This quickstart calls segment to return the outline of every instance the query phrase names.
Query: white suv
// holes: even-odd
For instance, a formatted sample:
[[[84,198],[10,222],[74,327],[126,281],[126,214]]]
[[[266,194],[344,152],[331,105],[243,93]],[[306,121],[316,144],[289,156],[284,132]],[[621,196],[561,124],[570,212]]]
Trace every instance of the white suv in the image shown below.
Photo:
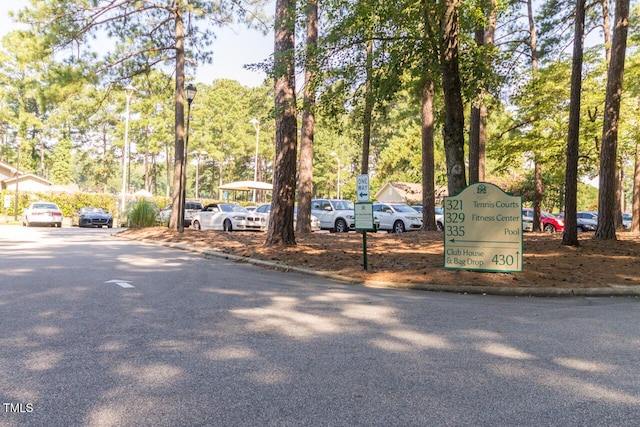
[[[312,215],[316,216],[320,221],[320,225],[321,229],[328,230],[332,232],[347,232],[355,229],[355,222],[354,203],[348,200],[334,199],[313,199],[311,204],[312,206]]]
[[[420,230],[423,226],[422,214],[413,208],[405,204],[385,203],[373,203],[373,209],[374,213],[379,220],[380,224],[379,229],[397,233],[414,230]]]

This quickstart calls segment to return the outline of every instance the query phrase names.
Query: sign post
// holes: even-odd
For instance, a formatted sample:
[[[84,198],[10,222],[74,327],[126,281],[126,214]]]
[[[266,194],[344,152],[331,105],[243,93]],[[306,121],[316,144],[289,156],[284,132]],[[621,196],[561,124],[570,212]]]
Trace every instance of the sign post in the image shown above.
[[[509,195],[493,184],[485,183],[474,183],[455,196],[444,197],[444,267],[450,269],[481,270],[497,272],[521,272],[523,267],[522,197]]]
[[[366,239],[366,231],[375,231],[373,211],[373,206],[371,202],[364,202],[362,203],[356,203],[354,207],[354,219],[356,231],[362,231],[363,239],[363,262],[364,270],[368,269]]]
[[[370,201],[369,176],[365,174],[363,175],[358,175],[356,181],[356,198],[357,202],[354,207],[354,215],[355,229],[362,232],[363,240],[363,267],[365,271],[368,269],[366,238],[366,231],[375,231],[373,211],[373,207]]]
[[[8,210],[11,205],[11,198],[9,195],[5,195],[4,198],[4,205],[3,205],[5,209],[5,222],[8,222]]]

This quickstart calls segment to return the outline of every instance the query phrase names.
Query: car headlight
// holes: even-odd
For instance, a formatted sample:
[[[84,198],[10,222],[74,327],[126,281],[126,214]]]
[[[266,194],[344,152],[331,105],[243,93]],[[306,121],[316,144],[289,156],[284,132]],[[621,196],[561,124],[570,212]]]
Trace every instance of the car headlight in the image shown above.
[[[243,216],[239,216],[240,215],[236,216],[231,217],[235,220],[241,221],[247,219]]]
[[[352,220],[356,217],[355,216],[350,214],[349,214],[345,216],[347,217],[345,218]]]

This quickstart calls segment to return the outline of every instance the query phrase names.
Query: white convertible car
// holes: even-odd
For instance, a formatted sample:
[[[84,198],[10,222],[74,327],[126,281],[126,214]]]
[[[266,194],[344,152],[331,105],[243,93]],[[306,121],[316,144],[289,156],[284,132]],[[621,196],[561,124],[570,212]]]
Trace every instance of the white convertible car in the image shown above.
[[[249,230],[258,231],[262,231],[266,230],[267,224],[264,217],[248,211],[240,205],[228,203],[213,203],[205,206],[202,210],[195,213],[192,218],[192,227],[196,230],[203,230],[244,231]]]
[[[262,215],[265,219],[267,223],[268,228],[269,217],[271,208],[271,204],[262,204],[255,209],[255,212]],[[320,231],[320,220],[316,216],[312,215],[310,217],[310,223],[311,231]],[[297,216],[297,204],[294,208],[294,229],[296,228]]]

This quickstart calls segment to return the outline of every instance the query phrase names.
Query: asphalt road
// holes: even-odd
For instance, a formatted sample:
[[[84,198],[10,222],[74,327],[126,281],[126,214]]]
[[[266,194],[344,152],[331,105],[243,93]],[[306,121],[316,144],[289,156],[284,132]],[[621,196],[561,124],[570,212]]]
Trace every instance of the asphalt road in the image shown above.
[[[0,426],[172,426],[640,426],[640,300],[636,298],[526,298],[447,294],[367,288],[294,273],[285,273],[157,246],[112,238],[113,230],[0,227]]]

